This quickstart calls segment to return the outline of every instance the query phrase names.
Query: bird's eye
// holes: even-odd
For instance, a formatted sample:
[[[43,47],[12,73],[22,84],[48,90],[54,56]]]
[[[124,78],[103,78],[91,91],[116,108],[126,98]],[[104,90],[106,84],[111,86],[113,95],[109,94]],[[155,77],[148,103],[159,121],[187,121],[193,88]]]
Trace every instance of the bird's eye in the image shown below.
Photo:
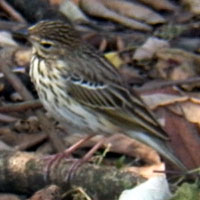
[[[50,49],[52,47],[52,43],[46,42],[42,42],[40,43],[42,47],[46,49]]]

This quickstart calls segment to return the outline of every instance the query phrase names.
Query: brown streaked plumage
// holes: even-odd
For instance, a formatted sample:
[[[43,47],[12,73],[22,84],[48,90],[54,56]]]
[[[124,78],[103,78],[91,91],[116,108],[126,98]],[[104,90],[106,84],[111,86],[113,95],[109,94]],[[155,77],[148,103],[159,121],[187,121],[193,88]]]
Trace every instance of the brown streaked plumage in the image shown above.
[[[178,166],[184,168],[182,164],[171,152],[165,143],[168,139],[167,134],[163,130],[152,114],[137,94],[130,89],[117,70],[97,51],[80,39],[79,33],[72,27],[60,21],[43,21],[29,28],[29,39],[33,45],[33,54],[31,62],[30,76],[38,92],[40,98],[46,109],[59,120],[68,124],[72,131],[79,131],[93,133],[98,133],[113,134],[117,132],[122,132],[152,147],[172,162]]]

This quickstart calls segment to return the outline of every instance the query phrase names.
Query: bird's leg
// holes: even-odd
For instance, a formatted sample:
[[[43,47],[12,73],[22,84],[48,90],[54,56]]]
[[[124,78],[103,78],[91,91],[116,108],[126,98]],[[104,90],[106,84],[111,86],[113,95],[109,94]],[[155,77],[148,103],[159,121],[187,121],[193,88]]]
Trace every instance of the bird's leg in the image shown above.
[[[97,150],[102,146],[105,141],[105,138],[102,139],[94,145],[92,149],[88,152],[87,153],[83,158],[77,161],[75,161],[75,162],[70,169],[68,173],[67,180],[68,183],[70,183],[74,176],[77,170],[81,165],[90,160],[90,159]]]
[[[53,164],[56,163],[56,165],[59,164],[61,159],[66,158],[67,158],[75,151],[83,144],[91,138],[94,136],[92,135],[90,135],[80,140],[76,143],[70,147],[68,148],[64,151],[56,154],[50,157],[48,162],[45,168],[45,173],[44,171],[45,177],[45,179],[46,181],[49,175],[49,173]]]

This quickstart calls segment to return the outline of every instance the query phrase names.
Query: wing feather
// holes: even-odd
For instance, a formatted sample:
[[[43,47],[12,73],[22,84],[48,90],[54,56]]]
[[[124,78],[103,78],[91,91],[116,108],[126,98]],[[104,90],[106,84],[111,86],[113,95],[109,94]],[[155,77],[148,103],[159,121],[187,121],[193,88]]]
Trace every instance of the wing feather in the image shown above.
[[[137,94],[134,93],[132,94],[124,81],[119,73],[107,60],[102,57],[97,57],[95,53],[94,57],[90,56],[87,64],[80,55],[76,57],[76,65],[72,66],[72,70],[68,75],[67,84],[69,85],[68,89],[71,96],[78,102],[84,106],[90,109],[100,112],[104,115],[111,120],[115,120],[117,124],[124,123],[128,128],[133,128],[137,126],[142,127],[150,133],[158,137],[163,139],[167,139],[168,137],[152,114]],[[77,67],[77,63],[79,63],[80,67]]]

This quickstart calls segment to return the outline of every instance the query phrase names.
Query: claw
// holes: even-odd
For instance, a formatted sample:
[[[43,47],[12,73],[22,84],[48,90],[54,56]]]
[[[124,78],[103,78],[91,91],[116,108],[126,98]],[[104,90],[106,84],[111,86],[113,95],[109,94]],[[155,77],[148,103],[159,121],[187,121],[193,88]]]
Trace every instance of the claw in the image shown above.
[[[58,165],[63,158],[68,159],[72,153],[78,149],[81,145],[87,141],[92,137],[94,136],[90,135],[80,140],[76,143],[67,149],[63,152],[50,156],[49,157],[51,158],[43,158],[49,160],[44,170],[44,180],[47,181],[49,180],[49,177],[51,169],[53,166],[54,164],[54,168]]]
[[[72,165],[66,178],[66,182],[69,183],[72,181],[75,175],[75,174],[80,166],[90,160],[90,159],[93,155],[102,145],[105,141],[105,139],[100,140],[97,144],[96,143],[93,147],[83,158],[77,161],[73,164]]]

